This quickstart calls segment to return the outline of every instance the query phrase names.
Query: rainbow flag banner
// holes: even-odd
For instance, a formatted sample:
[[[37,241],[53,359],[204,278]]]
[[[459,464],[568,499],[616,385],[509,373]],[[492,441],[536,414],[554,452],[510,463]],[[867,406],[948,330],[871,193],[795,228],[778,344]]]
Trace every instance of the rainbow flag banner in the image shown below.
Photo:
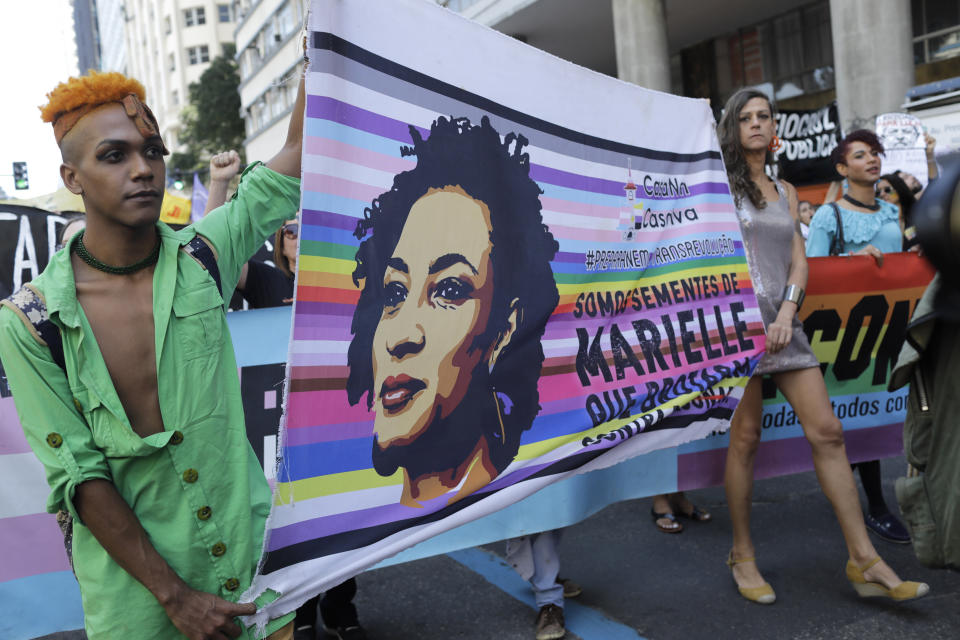
[[[806,334],[821,365],[835,415],[843,422],[848,456],[852,462],[875,460],[903,454],[902,429],[906,413],[908,386],[891,393],[887,391],[888,378],[900,352],[907,325],[919,300],[934,274],[933,266],[915,253],[885,254],[882,268],[867,256],[819,258],[808,259],[809,275],[806,299],[800,312]],[[810,451],[795,413],[770,379],[764,379],[763,435],[756,462],[755,477],[763,478],[810,470],[813,466]],[[677,483],[680,490],[722,485],[728,435],[717,433],[677,449]]]
[[[291,610],[311,596],[419,542],[507,506],[556,481],[723,431],[764,348],[764,336],[708,102],[652,92],[571,65],[427,2],[402,0],[379,12],[360,0],[316,1],[310,17],[300,256],[275,498],[261,571],[244,599],[256,598],[269,590],[282,596],[260,610],[255,623]]]

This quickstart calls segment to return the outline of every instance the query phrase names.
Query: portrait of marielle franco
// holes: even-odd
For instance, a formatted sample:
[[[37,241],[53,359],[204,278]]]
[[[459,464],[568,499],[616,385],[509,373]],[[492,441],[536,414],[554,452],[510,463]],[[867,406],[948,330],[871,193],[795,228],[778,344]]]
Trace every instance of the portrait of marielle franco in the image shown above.
[[[550,263],[559,245],[541,218],[540,188],[530,177],[529,154],[521,152],[528,140],[512,132],[502,139],[485,115],[478,126],[465,118],[437,118],[426,140],[411,126],[412,147],[401,147],[402,156],[416,156],[416,167],[396,175],[391,189],[374,199],[354,231],[360,241],[352,280],[361,292],[352,320],[347,393],[351,406],[363,401],[374,414],[372,465],[379,475],[390,476],[402,468],[401,504],[419,508],[436,499],[448,505],[492,482],[516,457],[523,431],[529,429],[540,410],[538,384],[544,357],[541,339],[548,319],[560,300]]]

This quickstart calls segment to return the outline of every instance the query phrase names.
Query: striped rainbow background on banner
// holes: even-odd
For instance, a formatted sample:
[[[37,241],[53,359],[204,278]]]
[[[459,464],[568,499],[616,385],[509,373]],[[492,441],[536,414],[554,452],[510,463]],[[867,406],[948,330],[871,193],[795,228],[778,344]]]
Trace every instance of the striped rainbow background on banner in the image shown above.
[[[546,358],[540,384],[542,409],[532,429],[525,433],[517,460],[493,484],[516,481],[570,454],[567,446],[625,424],[629,419],[593,427],[584,406],[586,395],[634,383],[641,390],[646,381],[660,379],[661,372],[582,388],[573,367],[578,345],[575,327],[585,327],[591,336],[612,318],[573,318],[576,297],[585,292],[621,291],[696,276],[733,274],[743,286],[739,293],[718,297],[718,303],[742,302],[755,356],[763,346],[763,331],[753,295],[726,177],[716,144],[684,153],[664,153],[590,138],[532,118],[394,64],[328,34],[313,33],[308,73],[299,272],[291,351],[283,465],[278,475],[276,505],[297,501],[296,509],[274,508],[269,551],[321,536],[381,524],[399,516],[395,503],[401,476],[381,477],[369,466],[374,415],[362,405],[349,406],[345,390],[351,318],[359,293],[351,278],[358,241],[352,234],[370,201],[390,188],[395,174],[413,168],[415,160],[401,157],[400,147],[411,144],[409,126],[417,127],[424,139],[437,116],[467,117],[475,124],[486,114],[501,136],[514,131],[529,139],[530,173],[542,190],[543,218],[561,247],[552,264],[561,300],[546,328],[543,343]],[[696,208],[698,220],[644,231],[643,242],[624,242],[622,211],[635,203],[628,202],[624,186],[647,175],[678,177],[686,186],[683,196],[640,195],[636,198],[655,210]],[[642,269],[587,271],[584,258],[592,251],[647,249],[691,240],[714,241],[727,240],[732,251],[715,257],[679,260]],[[705,323],[712,345],[720,341],[710,301],[699,299],[622,318],[647,317],[662,329],[660,314],[706,308]],[[675,376],[705,366],[685,362],[668,373]],[[689,394],[664,405],[677,407],[693,399]],[[744,384],[742,377],[723,381],[720,387]],[[731,409],[740,395],[734,392],[727,400]]]

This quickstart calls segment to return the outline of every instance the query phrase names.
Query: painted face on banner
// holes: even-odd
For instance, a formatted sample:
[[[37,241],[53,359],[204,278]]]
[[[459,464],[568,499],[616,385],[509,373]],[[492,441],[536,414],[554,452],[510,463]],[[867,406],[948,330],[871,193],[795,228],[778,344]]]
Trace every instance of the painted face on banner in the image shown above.
[[[466,395],[472,372],[486,355],[477,343],[487,326],[493,299],[492,247],[490,214],[485,204],[472,198],[458,187],[447,187],[441,190],[431,190],[413,205],[384,274],[384,310],[373,339],[373,360],[375,432],[381,446],[404,445],[413,441],[435,421],[448,417]]]

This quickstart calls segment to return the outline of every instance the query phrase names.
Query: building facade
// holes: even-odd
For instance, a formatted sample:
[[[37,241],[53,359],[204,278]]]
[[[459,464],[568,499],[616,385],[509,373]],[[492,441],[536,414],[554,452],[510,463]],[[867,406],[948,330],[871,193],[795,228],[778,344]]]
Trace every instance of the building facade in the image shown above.
[[[241,108],[246,128],[245,153],[248,160],[267,159],[277,152],[286,136],[287,127],[294,102],[301,71],[302,47],[299,38],[304,20],[303,9],[304,3],[299,0],[240,0],[234,3],[237,19],[235,38],[237,47],[236,59],[240,70],[240,86]]]
[[[735,89],[747,85],[760,86],[784,108],[815,108],[837,99],[844,129],[871,125],[876,114],[903,110],[910,87],[960,76],[960,2],[945,0],[726,0],[722,3],[705,3],[700,0],[604,0],[588,3],[571,0],[438,0],[439,4],[570,61],[654,89],[710,100],[716,113]]]
[[[100,42],[100,71],[116,71],[127,74],[125,27],[126,23],[125,5],[124,0],[96,0],[96,13]]]
[[[75,38],[77,49],[78,66],[82,74],[91,69],[100,69],[100,38],[97,17],[97,4],[95,0],[71,0],[73,16]]]
[[[710,100],[717,117],[726,99],[741,86],[756,86],[766,91],[782,109],[812,109],[837,101],[843,129],[871,127],[877,114],[907,109],[910,88],[960,76],[960,2],[953,0],[729,0],[710,4],[697,0],[435,0],[438,4],[574,63],[653,89]],[[238,19],[236,37],[248,157],[261,157],[283,139],[295,88],[290,81],[295,66],[301,2],[294,0],[236,0]],[[956,106],[960,125],[960,89]]]
[[[166,145],[175,152],[180,145],[180,115],[189,98],[188,86],[197,81],[213,59],[224,51],[224,45],[232,45],[235,25],[233,5],[227,0],[124,0],[126,72],[144,83],[148,101],[158,120]]]

